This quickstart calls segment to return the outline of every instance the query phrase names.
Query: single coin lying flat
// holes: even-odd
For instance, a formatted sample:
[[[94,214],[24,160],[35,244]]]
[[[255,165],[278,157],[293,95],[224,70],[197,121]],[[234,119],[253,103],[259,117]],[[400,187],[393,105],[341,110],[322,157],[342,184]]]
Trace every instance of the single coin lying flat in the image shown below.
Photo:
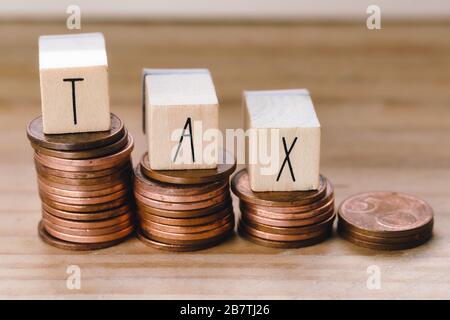
[[[351,196],[343,201],[338,211],[339,222],[338,231],[342,237],[358,245],[370,248],[390,250],[403,249],[414,247],[424,243],[430,239],[432,235],[433,223],[433,210],[426,202],[413,196],[407,194],[395,192],[368,192]]]

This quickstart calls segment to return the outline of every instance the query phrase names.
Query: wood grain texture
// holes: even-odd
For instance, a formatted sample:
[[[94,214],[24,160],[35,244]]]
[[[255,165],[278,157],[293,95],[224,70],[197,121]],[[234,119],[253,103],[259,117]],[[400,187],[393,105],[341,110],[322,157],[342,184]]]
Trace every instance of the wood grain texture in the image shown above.
[[[320,124],[314,109],[309,92],[303,89],[293,89],[289,90],[257,91],[244,91],[243,100],[245,129],[249,132],[247,170],[249,175],[250,185],[253,191],[299,191],[315,190],[319,188],[320,162]]]
[[[209,142],[204,138],[209,130],[217,132],[219,124],[219,109],[218,100],[211,75],[207,69],[157,69],[152,71],[147,68],[144,83],[145,87],[146,129],[147,135],[150,167],[155,170],[213,169],[217,167],[217,157],[204,157],[209,147],[217,150],[218,143]]]
[[[32,159],[32,150],[26,138],[25,129],[27,122],[40,113],[39,80],[37,61],[37,39],[40,34],[66,33],[63,21],[59,24],[1,24],[0,85],[0,298],[220,298],[450,298],[450,191],[449,187],[450,127],[450,51],[449,24],[383,25],[382,31],[368,31],[363,23],[356,25],[321,25],[143,24],[117,25],[109,24],[83,25],[83,32],[103,31],[107,41],[110,69],[111,109],[123,119],[137,141],[133,156],[135,164],[146,148],[146,141],[141,129],[141,67],[208,67],[212,72],[219,97],[222,128],[242,126],[240,107],[242,90],[305,87],[310,90],[322,127],[321,170],[335,185],[337,204],[353,193],[371,190],[392,190],[410,193],[428,201],[435,210],[435,233],[430,242],[416,249],[396,252],[377,252],[356,247],[336,236],[320,245],[296,250],[279,250],[260,247],[236,236],[225,244],[202,252],[183,254],[171,254],[148,248],[135,239],[106,250],[83,253],[66,252],[47,246],[38,239],[36,227],[40,217],[38,196]],[[66,267],[73,264],[80,266],[82,273],[82,287],[80,291],[66,289]],[[375,264],[381,268],[381,290],[368,290],[366,268]]]
[[[44,36],[39,38],[39,61],[42,114],[44,132],[50,134],[101,131],[110,130],[110,112],[108,78],[108,66],[103,35],[99,33],[92,34],[80,34],[68,36]]]

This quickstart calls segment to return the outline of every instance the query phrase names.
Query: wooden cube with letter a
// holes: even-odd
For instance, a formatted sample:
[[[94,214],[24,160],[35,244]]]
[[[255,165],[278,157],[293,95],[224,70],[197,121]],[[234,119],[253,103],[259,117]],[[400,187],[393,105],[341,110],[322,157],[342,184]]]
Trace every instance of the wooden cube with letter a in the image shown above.
[[[144,117],[149,149],[149,160],[151,168],[155,170],[204,169],[217,168],[217,155],[213,155],[217,151],[218,143],[216,139],[209,141],[204,141],[204,132],[218,130],[218,100],[212,79],[208,70],[204,69],[144,69],[143,77],[144,89]],[[211,153],[206,154],[205,148],[214,149]]]
[[[110,130],[110,112],[108,82],[107,58],[104,39],[102,33],[85,34],[43,36],[39,37],[39,62],[43,126],[44,134],[55,134],[100,131]]]
[[[249,138],[247,150],[248,160],[247,166],[252,191],[288,191],[313,190],[319,187],[320,135],[320,124],[317,117],[308,91],[304,89],[294,89],[292,90],[258,91],[245,91],[243,99],[246,129],[249,130]]]

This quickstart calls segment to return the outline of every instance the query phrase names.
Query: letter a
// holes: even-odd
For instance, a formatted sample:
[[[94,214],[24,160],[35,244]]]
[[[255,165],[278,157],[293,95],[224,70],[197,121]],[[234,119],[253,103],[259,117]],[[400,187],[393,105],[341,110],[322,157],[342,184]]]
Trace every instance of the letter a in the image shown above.
[[[191,150],[192,156],[192,161],[195,162],[195,157],[193,141],[192,132],[192,128],[191,119],[192,118],[188,117],[184,126],[182,134],[174,157],[173,162],[175,162],[182,144],[184,137],[189,137],[190,139]],[[189,134],[185,134],[185,132],[188,127],[189,127]]]

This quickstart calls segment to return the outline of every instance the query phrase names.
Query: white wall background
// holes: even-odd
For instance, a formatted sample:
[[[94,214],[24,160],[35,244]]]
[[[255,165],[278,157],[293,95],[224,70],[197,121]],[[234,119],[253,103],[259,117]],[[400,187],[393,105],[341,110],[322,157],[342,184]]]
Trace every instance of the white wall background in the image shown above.
[[[450,19],[450,0],[152,0],[2,0],[0,6],[0,20],[27,19],[51,19],[66,18],[66,7],[72,4],[80,6],[83,19],[132,19],[147,20],[170,19],[290,19],[313,19],[352,20],[367,19],[366,8],[372,4],[380,6],[383,19],[406,19],[410,20],[421,19]]]

